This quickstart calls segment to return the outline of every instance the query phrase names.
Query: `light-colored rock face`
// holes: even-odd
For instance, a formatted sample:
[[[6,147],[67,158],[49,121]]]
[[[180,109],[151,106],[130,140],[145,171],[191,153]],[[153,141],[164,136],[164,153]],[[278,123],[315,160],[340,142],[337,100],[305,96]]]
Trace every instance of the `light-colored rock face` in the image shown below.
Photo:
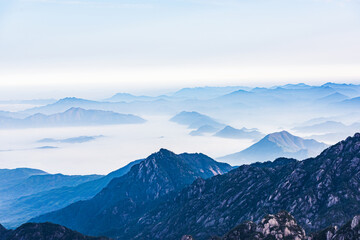
[[[183,240],[194,240],[192,236],[190,235],[185,235],[180,239]]]
[[[351,225],[351,229],[353,229],[357,226],[359,225],[360,217],[360,215],[356,216],[352,219]]]
[[[263,218],[258,224],[251,222],[246,222],[239,225],[227,234],[222,238],[214,238],[212,239],[231,240],[237,240],[250,239],[255,240],[274,239],[281,240],[285,239],[290,240],[307,240],[304,230],[299,226],[291,215],[284,211],[274,215],[268,215]]]

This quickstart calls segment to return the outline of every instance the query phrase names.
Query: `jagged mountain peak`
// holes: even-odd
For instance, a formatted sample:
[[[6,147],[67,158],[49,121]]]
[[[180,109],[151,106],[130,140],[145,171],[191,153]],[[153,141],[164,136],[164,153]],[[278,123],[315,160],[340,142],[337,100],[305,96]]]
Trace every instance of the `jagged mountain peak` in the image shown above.
[[[321,153],[319,157],[324,156],[338,155],[338,157],[342,157],[345,155],[354,154],[358,154],[360,150],[360,133],[355,133],[353,137],[349,137],[342,141],[326,149]]]
[[[287,131],[283,130],[283,131],[271,133],[264,137],[264,139],[267,139],[273,141],[277,141],[281,139],[292,139],[297,137],[291,134]]]
[[[101,234],[114,228],[118,229],[124,227],[126,223],[141,216],[147,208],[156,204],[164,196],[172,192],[180,191],[183,187],[192,183],[196,180],[200,182],[200,178],[206,178],[229,171],[233,168],[229,165],[224,163],[220,163],[202,154],[176,154],[166,149],[162,148],[157,152],[152,154],[138,164],[134,165],[128,173],[121,177],[115,178],[98,194],[93,198],[87,201],[78,202],[58,211],[44,215],[34,219],[34,221],[39,222],[49,221],[61,224],[87,234]],[[71,215],[73,212],[77,212],[76,216]]]
[[[175,156],[177,155],[173,152],[169,150],[164,148],[160,148],[159,151],[152,154],[148,157],[148,158],[160,156]]]

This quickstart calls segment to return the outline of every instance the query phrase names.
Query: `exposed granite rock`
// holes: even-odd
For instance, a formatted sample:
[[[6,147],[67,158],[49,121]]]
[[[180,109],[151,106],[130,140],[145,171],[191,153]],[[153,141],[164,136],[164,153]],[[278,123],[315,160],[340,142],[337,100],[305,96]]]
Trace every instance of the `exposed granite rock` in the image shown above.
[[[222,237],[213,237],[212,240],[240,240],[244,239],[262,240],[266,239],[287,240],[299,240],[306,239],[305,231],[299,226],[297,224],[295,220],[288,212],[282,211],[275,215],[267,215],[257,224],[253,222],[246,222],[239,225],[230,231]]]

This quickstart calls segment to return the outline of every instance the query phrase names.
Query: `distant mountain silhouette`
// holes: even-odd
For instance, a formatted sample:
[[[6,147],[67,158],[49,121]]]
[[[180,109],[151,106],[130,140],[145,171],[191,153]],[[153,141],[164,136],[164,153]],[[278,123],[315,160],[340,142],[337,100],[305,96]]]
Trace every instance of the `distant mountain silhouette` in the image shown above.
[[[22,181],[29,188],[24,195],[30,191],[35,191],[37,188],[37,193],[36,193],[9,201],[7,201],[0,205],[0,222],[9,227],[16,227],[33,217],[62,208],[76,201],[89,199],[94,196],[99,192],[114,178],[119,177],[127,173],[134,165],[138,164],[142,160],[136,160],[121,168],[108,174],[108,175],[101,177],[94,177],[92,181],[88,176],[82,176],[89,179],[83,183],[75,179],[74,183],[69,182],[64,176],[66,181],[61,181],[58,178],[57,189],[52,181],[49,182],[45,176],[44,181],[37,182],[32,179],[24,179],[18,183],[17,189],[22,188]],[[39,176],[34,176],[36,180]],[[49,186],[45,187],[48,182]],[[42,189],[45,191],[38,191]]]
[[[225,125],[221,123],[220,123],[208,116],[199,113],[195,111],[191,112],[184,111],[180,113],[171,118],[170,121],[178,123],[178,124],[187,125],[189,128],[194,129],[202,127],[206,125],[215,128],[220,128]]]
[[[32,195],[41,192],[66,186],[69,187],[75,186],[83,183],[104,177],[100,175],[74,175],[52,174],[41,174],[39,175],[33,175],[23,180],[15,185],[9,186],[0,190],[0,201],[11,199],[19,198],[20,197]]]
[[[307,133],[328,133],[345,131],[347,130],[347,126],[340,122],[332,121],[325,121],[327,122],[323,122],[308,126],[304,126],[298,127],[293,128],[293,130],[300,132]]]
[[[343,101],[347,99],[349,99],[349,97],[345,95],[338,92],[336,92],[334,93],[329,95],[318,99],[315,101],[318,103],[334,103]]]
[[[219,160],[231,162],[232,164],[237,165],[247,163],[268,161],[280,157],[287,157],[299,159],[303,159],[311,156],[315,156],[327,147],[327,145],[323,143],[318,142],[312,139],[303,139],[299,137],[293,135],[285,131],[270,134],[266,136],[258,142],[254,144],[248,148],[240,152],[232,154],[219,158]]]
[[[44,175],[49,174],[44,171],[38,169],[24,168],[17,168],[15,169],[0,169],[0,190],[3,189],[10,188],[18,184],[32,176],[37,175]]]
[[[105,99],[106,101],[115,102],[124,102],[143,101],[152,101],[157,100],[170,98],[167,96],[163,95],[155,97],[147,96],[141,95],[143,96],[137,96],[127,93],[116,93],[116,94],[109,98]]]
[[[217,129],[219,128],[214,127],[210,125],[204,125],[198,128],[199,129],[194,130],[189,133],[192,136],[201,136],[208,133],[213,133],[219,130]]]
[[[214,136],[226,138],[243,139],[250,139],[257,140],[261,139],[264,135],[257,130],[255,129],[246,129],[248,128],[237,129],[230,126],[226,126],[226,127],[214,134]]]
[[[25,118],[26,119],[0,118],[1,128],[15,128],[38,127],[80,126],[83,125],[96,125],[119,124],[138,124],[146,121],[140,117],[134,115],[128,114],[122,114],[109,111],[95,110],[87,110],[80,108],[70,108],[64,112],[50,115],[46,115],[38,113]]]
[[[178,91],[172,95],[173,97],[180,98],[185,98],[202,99],[202,100],[214,98],[236,91],[243,89],[249,90],[251,88],[245,87],[241,87],[236,86],[232,87],[202,87],[188,88],[184,88]]]

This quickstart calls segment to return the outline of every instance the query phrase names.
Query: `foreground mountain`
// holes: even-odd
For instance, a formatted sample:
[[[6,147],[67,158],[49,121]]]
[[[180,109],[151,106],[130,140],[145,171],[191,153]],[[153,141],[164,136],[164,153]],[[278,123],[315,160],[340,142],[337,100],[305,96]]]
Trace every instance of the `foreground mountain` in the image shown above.
[[[90,199],[98,193],[114,178],[122,176],[130,171],[131,167],[141,162],[143,160],[136,160],[121,168],[108,174],[108,175],[89,181],[83,181],[85,183],[71,184],[60,186],[60,182],[58,188],[54,188],[52,183],[47,190],[38,192],[30,195],[2,202],[0,206],[0,222],[9,227],[16,227],[34,217],[43,214],[63,208],[77,201]],[[35,184],[26,186],[31,190],[42,187]],[[2,198],[8,195],[2,194]]]
[[[58,211],[44,215],[34,219],[32,221],[41,222],[49,221],[60,224],[84,233],[94,235],[111,235],[121,229],[128,226],[131,221],[137,221],[147,210],[155,208],[160,202],[161,197],[180,190],[191,183],[198,178],[208,178],[228,171],[233,167],[224,163],[219,163],[208,157],[202,154],[188,154],[186,153],[177,155],[165,149],[161,149],[160,151],[151,155],[139,164],[133,166],[127,174],[121,177],[113,179],[100,193],[90,200],[78,202]]]
[[[240,240],[244,239],[261,240],[271,239],[302,240],[351,240],[360,239],[360,215],[354,217],[347,223],[339,228],[336,226],[327,228],[315,233],[311,233],[308,237],[305,233],[304,229],[296,223],[295,218],[285,211],[282,211],[275,215],[271,214],[267,215],[257,224],[251,221],[242,223],[238,225],[227,233],[222,237],[212,237],[211,240]],[[187,235],[188,239],[194,240],[191,236]]]
[[[92,237],[86,236],[62,226],[56,224],[48,223],[27,223],[14,230],[7,230],[2,226],[0,224],[0,240],[108,240],[108,238],[102,237]]]
[[[285,131],[270,134],[266,136],[258,142],[254,144],[248,148],[240,152],[232,154],[219,158],[219,160],[230,162],[235,165],[238,165],[246,163],[269,161],[275,159],[279,157],[287,157],[291,158],[302,159],[315,156],[327,147],[327,145],[323,143],[318,142],[312,139],[303,139],[299,137],[293,135]]]
[[[312,234],[309,238],[309,240],[355,240],[360,239],[360,215],[358,215],[354,217],[349,221],[346,224],[339,228],[337,226],[331,227],[329,227],[317,233]]]
[[[30,116],[23,119],[5,118],[0,118],[1,128],[16,128],[39,127],[49,127],[70,126],[93,125],[123,124],[136,124],[143,123],[146,121],[140,117],[134,115],[128,114],[122,114],[109,111],[95,110],[87,110],[80,108],[71,108],[63,112],[50,115],[46,115],[38,113]]]
[[[170,121],[175,122],[179,124],[186,125],[191,129],[195,129],[199,128],[203,126],[210,126],[214,128],[220,128],[224,126],[223,124],[218,122],[210,117],[193,111],[194,112],[188,112],[184,111],[180,113],[171,118]]]
[[[168,199],[158,207],[144,214],[138,221],[134,221],[126,227],[126,231],[121,230],[112,235],[122,239],[179,239],[185,234],[191,234],[195,239],[204,240],[214,235],[222,236],[232,228],[245,221],[259,221],[265,214],[285,210],[289,212],[296,218],[298,223],[308,232],[318,231],[328,226],[335,225],[341,226],[360,212],[360,206],[358,202],[360,195],[358,188],[360,184],[360,132],[325,150],[317,157],[300,161],[281,159],[279,164],[259,163],[252,165],[243,165],[221,176],[216,176],[206,180],[198,179],[175,196],[168,195]]]
[[[214,134],[214,136],[226,138],[243,139],[252,139],[257,141],[258,140],[260,139],[265,135],[261,133],[256,129],[246,129],[248,128],[237,129],[230,126],[226,126],[226,127]]]

